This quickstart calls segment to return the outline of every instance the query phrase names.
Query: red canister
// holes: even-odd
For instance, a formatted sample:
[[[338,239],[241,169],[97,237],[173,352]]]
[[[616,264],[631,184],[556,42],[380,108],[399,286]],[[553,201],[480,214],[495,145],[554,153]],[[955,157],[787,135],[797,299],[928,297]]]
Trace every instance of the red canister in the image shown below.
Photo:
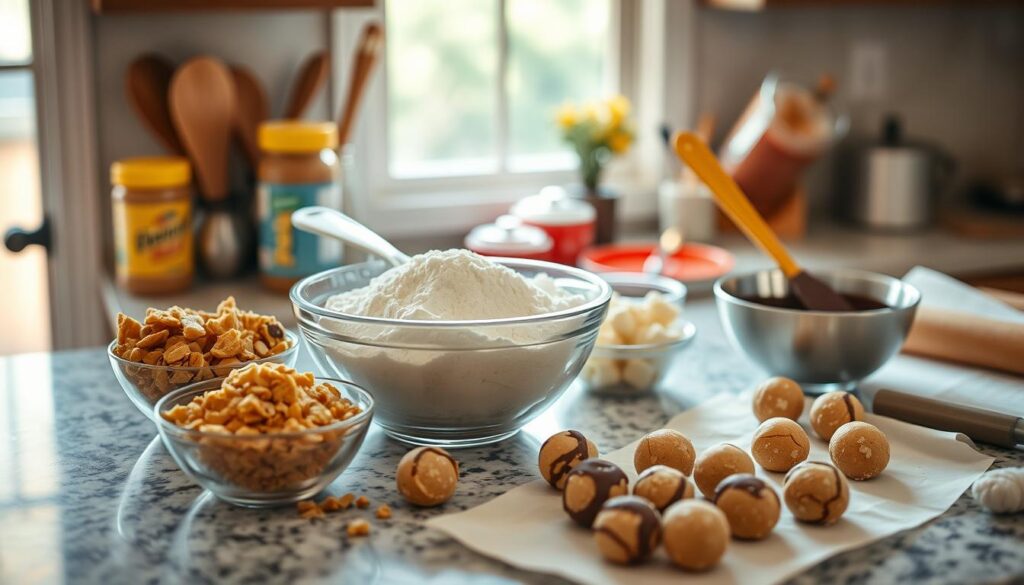
[[[595,221],[596,213],[593,207],[585,201],[570,197],[561,187],[545,187],[539,194],[522,199],[512,207],[511,213],[519,218],[526,224],[537,226],[546,232],[553,242],[551,260],[566,265],[576,265],[577,258],[582,250],[593,243],[595,235]]]
[[[540,228],[524,224],[520,218],[509,215],[499,216],[494,224],[486,224],[475,227],[465,238],[465,247],[473,252],[486,256],[508,257],[541,260],[550,260],[550,255],[553,245],[551,238]]]

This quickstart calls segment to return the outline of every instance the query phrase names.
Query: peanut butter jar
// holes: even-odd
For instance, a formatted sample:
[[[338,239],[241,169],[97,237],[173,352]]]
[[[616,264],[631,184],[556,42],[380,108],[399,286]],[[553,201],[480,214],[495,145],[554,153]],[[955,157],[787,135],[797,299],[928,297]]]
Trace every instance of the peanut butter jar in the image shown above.
[[[340,242],[297,230],[291,225],[291,214],[299,208],[317,205],[339,209],[341,204],[341,191],[337,181],[338,159],[335,151],[338,139],[335,124],[327,122],[267,121],[260,126],[258,138],[262,154],[258,169],[257,207],[259,230],[258,258],[262,282],[271,290],[286,292],[298,279],[339,265],[341,258]]]
[[[176,157],[142,157],[119,160],[111,165],[112,207],[115,247],[115,269],[117,284],[132,293],[148,295],[173,293],[188,288],[193,280],[194,268],[192,218],[191,168],[187,159]]]

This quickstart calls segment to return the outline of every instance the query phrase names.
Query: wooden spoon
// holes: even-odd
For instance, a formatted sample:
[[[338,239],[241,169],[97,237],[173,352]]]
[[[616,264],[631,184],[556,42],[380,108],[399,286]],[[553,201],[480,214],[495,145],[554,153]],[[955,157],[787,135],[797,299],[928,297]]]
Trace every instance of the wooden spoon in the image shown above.
[[[129,64],[125,78],[125,88],[127,99],[143,123],[157,140],[171,153],[178,155],[184,155],[184,149],[172,122],[168,102],[168,90],[174,71],[174,65],[163,56],[153,53],[148,53],[137,58]]]
[[[171,116],[195,168],[201,193],[208,202],[223,201],[229,193],[228,159],[233,122],[237,105],[234,82],[228,69],[219,60],[209,57],[197,57],[184,64],[175,74],[171,82],[169,97]]]
[[[383,29],[378,23],[369,23],[364,28],[354,56],[354,64],[349,82],[348,93],[339,121],[338,140],[339,147],[343,147],[348,143],[354,124],[355,118],[369,79],[383,47]]]
[[[691,133],[680,133],[675,136],[674,145],[677,156],[689,166],[711,190],[719,206],[753,243],[774,259],[788,280],[793,293],[806,309],[821,311],[853,311],[852,307],[847,301],[824,282],[812,276],[799,266],[733,179],[727,174],[701,138]]]
[[[303,65],[293,87],[285,110],[284,119],[297,119],[301,118],[317,93],[324,84],[330,68],[330,57],[325,51],[320,51],[310,56]]]
[[[233,123],[234,133],[253,169],[257,167],[260,157],[260,151],[257,138],[259,125],[269,117],[269,111],[267,97],[262,85],[250,70],[242,66],[232,65],[230,71],[236,92],[237,106]]]

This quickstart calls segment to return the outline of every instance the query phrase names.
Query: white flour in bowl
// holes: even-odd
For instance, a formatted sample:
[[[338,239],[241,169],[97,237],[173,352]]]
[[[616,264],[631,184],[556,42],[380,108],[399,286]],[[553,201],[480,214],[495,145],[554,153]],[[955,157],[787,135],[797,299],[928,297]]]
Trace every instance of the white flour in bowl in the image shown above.
[[[495,434],[513,431],[551,402],[578,372],[585,357],[579,338],[562,339],[557,333],[574,331],[583,326],[584,316],[575,316],[559,322],[476,327],[407,327],[322,321],[322,325],[354,341],[322,339],[321,346],[330,363],[347,377],[370,390],[377,402],[376,420],[388,429],[423,436]],[[336,295],[327,300],[325,308],[338,313],[402,320],[433,321],[486,320],[541,315],[582,305],[586,298],[559,288],[551,277],[542,274],[529,278],[466,250],[430,251],[373,279],[367,286]]]
[[[543,273],[529,280],[507,267],[492,262],[468,250],[429,251],[413,257],[409,263],[391,269],[371,281],[368,286],[330,297],[325,308],[347,314],[405,320],[474,320],[497,319],[538,315],[573,307],[581,303],[583,299],[557,288],[552,280]]]

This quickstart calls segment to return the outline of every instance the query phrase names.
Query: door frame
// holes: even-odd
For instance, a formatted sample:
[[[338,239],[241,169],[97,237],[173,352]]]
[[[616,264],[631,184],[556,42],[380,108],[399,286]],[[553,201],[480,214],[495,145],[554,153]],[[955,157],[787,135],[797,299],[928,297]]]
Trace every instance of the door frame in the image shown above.
[[[52,238],[48,259],[48,277],[51,335],[53,350],[101,344],[109,337],[111,325],[107,322],[100,298],[101,284],[104,278],[103,243],[99,233],[101,204],[98,171],[92,22],[87,1],[30,0],[41,195],[43,209],[50,222]]]

